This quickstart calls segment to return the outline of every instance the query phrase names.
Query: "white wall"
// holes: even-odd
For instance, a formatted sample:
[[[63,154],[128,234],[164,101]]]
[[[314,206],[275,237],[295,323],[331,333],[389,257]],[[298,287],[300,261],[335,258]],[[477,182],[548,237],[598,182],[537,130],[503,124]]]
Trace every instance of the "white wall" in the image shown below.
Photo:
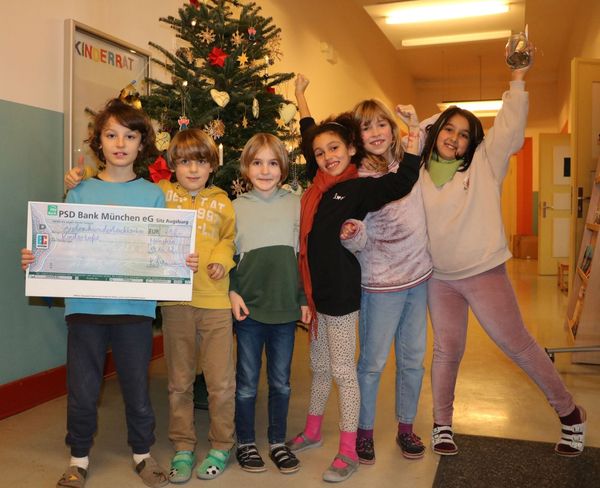
[[[412,82],[394,67],[395,50],[358,4],[347,0],[259,0],[265,15],[272,16],[275,24],[282,29],[284,59],[273,68],[279,71],[303,72],[312,80],[308,95],[317,118],[348,109],[362,98],[377,97],[391,104],[413,98]],[[0,11],[3,27],[0,31],[0,58],[5,66],[0,84],[0,99],[57,111],[63,111],[63,19],[71,18],[147,50],[149,40],[171,49],[174,43],[174,32],[166,25],[157,21],[160,16],[177,15],[177,9],[184,4],[182,0],[54,0],[43,2],[16,2],[1,0]],[[321,52],[321,42],[328,42],[333,46],[338,60],[335,64],[329,63]],[[293,99],[293,81],[282,93],[289,98]]]

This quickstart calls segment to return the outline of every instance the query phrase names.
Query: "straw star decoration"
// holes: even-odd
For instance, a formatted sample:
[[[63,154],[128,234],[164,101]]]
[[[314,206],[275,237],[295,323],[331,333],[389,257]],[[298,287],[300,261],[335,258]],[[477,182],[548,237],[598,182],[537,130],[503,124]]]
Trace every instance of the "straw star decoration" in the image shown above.
[[[215,39],[215,34],[213,30],[207,27],[202,31],[200,32],[199,36],[202,42],[203,42],[207,44],[211,44]]]
[[[241,68],[242,67],[243,68],[247,66],[248,62],[248,58],[245,52],[244,52],[236,58]]]
[[[232,44],[237,47],[238,47],[242,44],[243,40],[243,34],[242,34],[238,31],[237,31],[232,35],[231,40]]]

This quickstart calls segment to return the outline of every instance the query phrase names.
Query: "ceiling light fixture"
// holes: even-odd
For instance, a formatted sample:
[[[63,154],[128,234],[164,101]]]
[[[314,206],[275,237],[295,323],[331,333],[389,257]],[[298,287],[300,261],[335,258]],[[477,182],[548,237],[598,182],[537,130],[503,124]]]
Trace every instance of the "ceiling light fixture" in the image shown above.
[[[456,106],[469,111],[480,117],[494,117],[500,109],[502,105],[502,100],[498,99],[496,100],[463,101],[457,101],[441,102],[437,104],[440,111],[444,111],[451,106]]]
[[[509,30],[500,30],[498,31],[493,31],[469,33],[452,35],[429,37],[406,39],[402,39],[402,47],[409,47],[444,44],[468,42],[485,40],[502,39],[508,38],[513,33]]]
[[[399,6],[386,17],[386,24],[406,24],[427,22],[474,17],[481,16],[505,13],[509,11],[509,6],[507,0],[470,0],[472,1],[442,2],[411,1]]]

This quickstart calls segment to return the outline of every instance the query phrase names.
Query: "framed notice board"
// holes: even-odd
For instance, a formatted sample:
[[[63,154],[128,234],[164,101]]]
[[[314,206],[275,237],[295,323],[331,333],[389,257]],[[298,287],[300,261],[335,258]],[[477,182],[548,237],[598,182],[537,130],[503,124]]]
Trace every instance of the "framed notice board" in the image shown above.
[[[145,81],[150,73],[150,54],[140,48],[68,18],[65,22],[65,57],[64,130],[64,157],[65,171],[71,168],[81,157],[86,165],[96,166],[96,159],[84,141],[88,138],[92,116],[89,111],[99,112],[108,100],[118,97],[122,89],[133,82],[136,91],[143,95],[149,92]]]

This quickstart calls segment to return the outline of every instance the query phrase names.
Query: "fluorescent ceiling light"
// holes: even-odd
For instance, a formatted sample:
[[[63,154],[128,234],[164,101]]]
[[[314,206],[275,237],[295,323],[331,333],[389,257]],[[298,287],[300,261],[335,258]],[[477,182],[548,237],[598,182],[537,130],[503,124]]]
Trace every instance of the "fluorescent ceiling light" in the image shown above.
[[[497,39],[506,39],[512,34],[511,30],[500,30],[498,31],[492,31],[471,33],[451,35],[428,37],[405,39],[402,40],[402,47],[408,47],[456,43]]]
[[[502,100],[496,100],[464,101],[458,101],[442,102],[437,104],[438,108],[442,111],[454,105],[471,112],[480,117],[494,117],[502,106]]]
[[[399,6],[386,17],[386,24],[405,24],[438,21],[490,15],[505,13],[509,11],[509,7],[506,0],[470,0],[472,1],[444,2],[431,2],[411,1]]]

